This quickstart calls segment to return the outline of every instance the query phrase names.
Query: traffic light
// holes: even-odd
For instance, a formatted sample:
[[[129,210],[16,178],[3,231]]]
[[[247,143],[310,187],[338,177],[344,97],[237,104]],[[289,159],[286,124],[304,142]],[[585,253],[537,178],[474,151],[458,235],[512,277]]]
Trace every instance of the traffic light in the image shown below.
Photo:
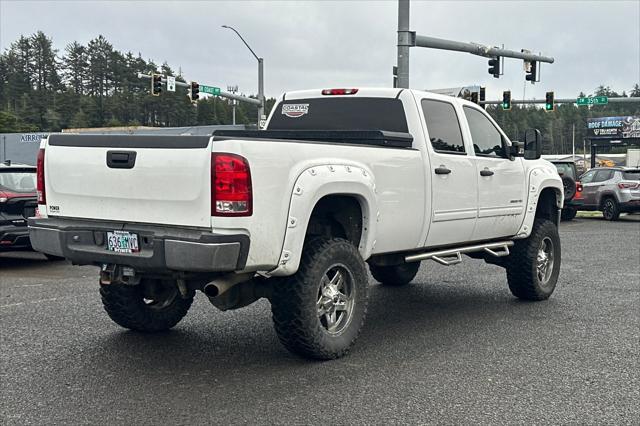
[[[511,92],[509,91],[504,91],[503,94],[503,100],[501,106],[503,110],[511,110]]]
[[[160,95],[162,91],[162,75],[156,74],[152,74],[151,87],[151,94],[154,96],[160,96]]]
[[[554,92],[547,92],[546,95],[545,107],[545,111],[553,111],[554,109]]]
[[[479,100],[480,102],[484,102],[486,99],[486,88],[484,87],[480,87],[479,96]],[[484,109],[486,106],[487,105],[481,104],[479,105]]]
[[[494,57],[489,60],[488,63],[489,66],[488,73],[493,75],[494,78],[499,78],[501,72],[500,67],[500,57]]]
[[[199,88],[199,84],[196,82],[191,82],[188,95],[190,99],[192,102],[196,102],[199,98],[199,93],[200,89]]]
[[[528,71],[527,69],[526,71],[526,75],[525,77],[526,81],[530,81],[533,84],[538,81],[538,61],[534,61],[529,63]]]

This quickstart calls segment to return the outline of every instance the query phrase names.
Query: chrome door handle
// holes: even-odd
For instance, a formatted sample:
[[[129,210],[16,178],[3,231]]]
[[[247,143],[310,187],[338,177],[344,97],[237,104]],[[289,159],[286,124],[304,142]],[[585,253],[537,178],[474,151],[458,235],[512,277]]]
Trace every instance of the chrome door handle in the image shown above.
[[[451,172],[451,170],[443,166],[436,168],[435,169],[435,174],[442,175],[450,174]]]
[[[480,171],[480,175],[486,177],[486,176],[490,176],[494,175],[494,172],[488,169],[485,169]]]

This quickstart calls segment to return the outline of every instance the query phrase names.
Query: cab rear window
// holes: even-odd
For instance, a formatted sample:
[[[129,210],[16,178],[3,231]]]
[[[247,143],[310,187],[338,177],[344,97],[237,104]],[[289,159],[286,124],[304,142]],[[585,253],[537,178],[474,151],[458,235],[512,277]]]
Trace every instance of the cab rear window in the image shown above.
[[[317,98],[286,100],[276,105],[268,127],[269,130],[379,130],[408,133],[408,129],[406,117],[402,103],[399,99],[356,97],[352,98],[342,97],[331,97],[329,98]]]

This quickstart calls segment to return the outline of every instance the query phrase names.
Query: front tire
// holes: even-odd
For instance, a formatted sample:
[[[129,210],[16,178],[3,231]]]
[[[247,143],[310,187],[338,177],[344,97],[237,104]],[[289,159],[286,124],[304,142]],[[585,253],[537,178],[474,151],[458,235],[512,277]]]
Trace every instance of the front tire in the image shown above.
[[[100,292],[104,308],[111,319],[122,327],[141,332],[157,332],[167,330],[175,326],[187,313],[193,301],[194,293],[191,289],[186,297],[182,297],[176,285],[172,281],[149,280],[143,279],[139,285],[121,285],[115,284],[101,285]]]
[[[613,221],[618,220],[620,215],[620,211],[619,206],[615,199],[610,196],[603,201],[602,206],[602,210],[604,219],[609,221]]]
[[[272,299],[272,315],[276,332],[282,344],[290,351],[304,357],[323,360],[339,358],[347,353],[357,338],[363,325],[367,310],[368,294],[368,278],[364,261],[356,248],[348,241],[336,238],[330,239],[314,239],[304,247],[300,266],[296,274],[275,284]]]
[[[527,239],[516,241],[511,254],[507,260],[507,265],[506,269],[509,288],[514,296],[524,300],[537,301],[548,299],[555,289],[560,269],[561,257],[561,248],[559,235],[556,225],[551,221],[544,219],[536,219],[531,234]]]
[[[410,263],[404,263],[399,265],[383,266],[369,265],[369,268],[372,275],[377,281],[386,286],[403,286],[410,283],[415,278],[420,267],[420,262],[414,262]]]

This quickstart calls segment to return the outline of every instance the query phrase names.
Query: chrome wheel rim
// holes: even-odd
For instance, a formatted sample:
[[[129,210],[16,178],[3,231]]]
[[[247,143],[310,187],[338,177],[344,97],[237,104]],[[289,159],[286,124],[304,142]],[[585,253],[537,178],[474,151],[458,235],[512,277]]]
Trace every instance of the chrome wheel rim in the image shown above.
[[[339,334],[345,330],[349,325],[353,315],[355,295],[355,288],[353,276],[347,267],[342,264],[334,264],[327,269],[323,275],[318,290],[318,299],[316,305],[318,318],[320,323],[324,330],[330,334]]]
[[[545,237],[541,243],[537,255],[537,262],[536,267],[538,280],[542,285],[546,285],[548,283],[552,273],[554,264],[554,248],[552,240],[549,237]]]

